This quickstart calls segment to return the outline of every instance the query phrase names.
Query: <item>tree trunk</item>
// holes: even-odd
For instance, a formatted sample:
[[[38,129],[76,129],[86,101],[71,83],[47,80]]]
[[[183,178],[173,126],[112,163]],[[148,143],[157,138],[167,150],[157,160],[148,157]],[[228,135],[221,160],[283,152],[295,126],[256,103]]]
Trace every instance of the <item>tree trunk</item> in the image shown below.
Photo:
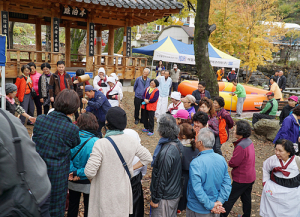
[[[86,34],[86,30],[76,29],[72,29],[70,30],[71,40],[71,54],[77,54],[78,54],[78,50],[83,39],[85,38]],[[73,56],[71,55],[71,59],[77,59],[78,57],[77,55],[73,55]]]
[[[46,44],[45,51],[47,52],[51,52],[51,27],[52,26],[48,25],[46,27]]]
[[[195,19],[194,47],[196,67],[198,72],[199,81],[205,81],[206,85],[206,89],[210,92],[211,96],[214,97],[219,95],[219,89],[217,81],[216,76],[212,68],[209,60],[208,47],[208,40],[211,33],[208,22],[210,5],[210,0],[197,0],[197,7]]]
[[[9,30],[8,37],[9,49],[13,49],[13,31],[15,23],[16,22],[10,22]]]
[[[114,35],[114,53],[117,53],[120,49],[122,47],[124,32],[124,28],[122,27],[123,28],[119,28],[115,30]],[[108,43],[107,43],[104,49],[104,52],[108,52]]]

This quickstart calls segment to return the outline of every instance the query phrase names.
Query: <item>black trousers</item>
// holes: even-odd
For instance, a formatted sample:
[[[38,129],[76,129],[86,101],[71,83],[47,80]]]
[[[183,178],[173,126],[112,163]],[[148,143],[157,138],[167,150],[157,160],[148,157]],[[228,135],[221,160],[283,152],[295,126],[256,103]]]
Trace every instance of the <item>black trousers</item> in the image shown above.
[[[35,106],[36,106],[37,114],[37,116],[42,114],[42,105],[40,101],[40,97],[38,96],[34,98],[33,98]]]
[[[231,193],[228,200],[223,205],[226,211],[226,213],[221,213],[220,217],[227,217],[229,214],[233,206],[239,197],[241,197],[241,200],[243,204],[243,217],[250,217],[251,213],[251,193],[254,182],[250,183],[240,183],[233,181],[232,184],[232,188]]]
[[[134,103],[135,109],[134,114],[135,120],[139,120],[137,121],[142,120],[143,122],[144,117],[144,113],[143,109],[141,109],[141,103],[145,100],[141,99],[140,99],[136,97],[134,99]],[[141,111],[141,119],[139,119],[139,115],[140,109]]]
[[[275,119],[275,116],[273,116],[265,114],[258,113],[254,113],[253,115],[252,122],[252,126],[261,119]]]
[[[43,106],[44,110],[44,114],[46,114],[47,116],[47,114],[50,109],[50,105],[45,105]],[[50,102],[50,103],[52,107],[53,109],[54,107],[54,103]],[[47,98],[44,98],[44,100],[45,102]]]
[[[143,122],[144,124],[144,128],[149,130],[149,132],[153,133],[154,129],[154,119],[155,111],[149,111],[145,109],[141,109],[144,110],[144,118]]]
[[[141,181],[142,179],[142,173],[140,173],[132,178],[131,179],[132,192],[133,200],[133,214],[128,215],[131,217],[143,217],[144,215],[144,201],[142,185]]]
[[[78,216],[79,206],[81,194],[81,192],[74,191],[69,189],[69,204],[68,213],[67,217],[76,217]],[[84,200],[84,217],[87,217],[88,215],[88,210],[89,198],[89,194],[84,194],[83,192]]]

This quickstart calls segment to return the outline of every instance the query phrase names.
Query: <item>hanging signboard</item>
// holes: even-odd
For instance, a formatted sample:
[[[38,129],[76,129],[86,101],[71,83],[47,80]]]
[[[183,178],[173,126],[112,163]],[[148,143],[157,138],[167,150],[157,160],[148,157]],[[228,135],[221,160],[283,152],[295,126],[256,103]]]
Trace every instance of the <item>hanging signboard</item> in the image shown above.
[[[77,17],[82,18],[87,18],[87,10],[83,8],[80,8],[80,9],[76,7],[66,6],[62,6],[61,11],[62,11],[62,15],[67,16]]]
[[[131,56],[131,27],[127,27],[127,32],[126,36],[127,34],[126,47],[126,56],[129,57]]]
[[[9,13],[6,11],[1,11],[2,28],[2,34],[5,35],[6,35],[7,41],[7,48],[10,48],[8,47],[9,45],[8,40],[9,36],[8,38],[9,26]]]
[[[94,23],[90,23],[89,26],[89,34],[90,32],[89,37],[89,56],[94,56],[94,30],[95,26]]]
[[[53,18],[53,43],[54,41],[53,46],[54,52],[59,52],[59,43],[60,45],[59,40],[59,19],[57,18]]]

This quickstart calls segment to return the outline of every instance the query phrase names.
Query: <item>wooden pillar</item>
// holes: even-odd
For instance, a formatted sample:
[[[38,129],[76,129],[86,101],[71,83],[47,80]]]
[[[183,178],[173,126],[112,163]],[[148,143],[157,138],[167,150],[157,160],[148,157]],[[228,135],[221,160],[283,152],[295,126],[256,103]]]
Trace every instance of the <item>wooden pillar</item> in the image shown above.
[[[109,31],[108,46],[108,55],[114,55],[114,28],[111,24],[111,26],[109,26]],[[114,61],[114,59],[112,58],[108,58],[108,65],[113,65]],[[116,62],[117,64],[117,59]]]
[[[97,41],[96,45],[97,49],[97,55],[101,55],[102,53],[102,29],[100,25],[97,29]],[[97,64],[100,65],[101,63],[101,57],[98,56],[97,59]]]
[[[66,67],[71,67],[71,43],[70,28],[70,24],[68,21],[65,26],[65,61]]]
[[[90,41],[89,43],[90,35],[90,26],[91,20],[89,17],[87,21],[87,26],[86,45],[87,45],[86,48],[86,72],[93,72],[93,56],[89,56],[89,45]]]
[[[36,51],[42,51],[42,47],[41,34],[41,18],[36,18],[35,30],[36,44],[35,42],[36,46]],[[36,62],[42,62],[42,53],[37,53],[36,58]]]

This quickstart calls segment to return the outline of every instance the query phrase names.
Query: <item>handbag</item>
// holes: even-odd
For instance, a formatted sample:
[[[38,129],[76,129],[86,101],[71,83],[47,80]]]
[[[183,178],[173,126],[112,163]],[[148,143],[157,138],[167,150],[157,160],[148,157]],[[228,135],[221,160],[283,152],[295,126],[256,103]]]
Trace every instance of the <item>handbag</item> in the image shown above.
[[[29,86],[28,82],[27,84],[30,90],[30,93],[32,97],[33,98],[37,97],[37,94],[35,90]]]
[[[128,168],[127,164],[118,148],[113,140],[109,137],[105,138],[108,139],[111,143],[116,151],[126,172],[129,177],[129,179],[131,179],[131,175]]]
[[[16,128],[6,114],[0,108],[0,113],[5,117],[9,124],[12,132],[13,139],[12,139],[14,146],[16,155],[17,171],[19,175],[21,181],[20,183],[5,191],[4,191],[0,197],[0,213],[1,217],[40,217],[40,210],[36,200],[29,188],[26,182],[25,177],[24,163],[23,158],[21,144],[21,139],[18,135]]]

